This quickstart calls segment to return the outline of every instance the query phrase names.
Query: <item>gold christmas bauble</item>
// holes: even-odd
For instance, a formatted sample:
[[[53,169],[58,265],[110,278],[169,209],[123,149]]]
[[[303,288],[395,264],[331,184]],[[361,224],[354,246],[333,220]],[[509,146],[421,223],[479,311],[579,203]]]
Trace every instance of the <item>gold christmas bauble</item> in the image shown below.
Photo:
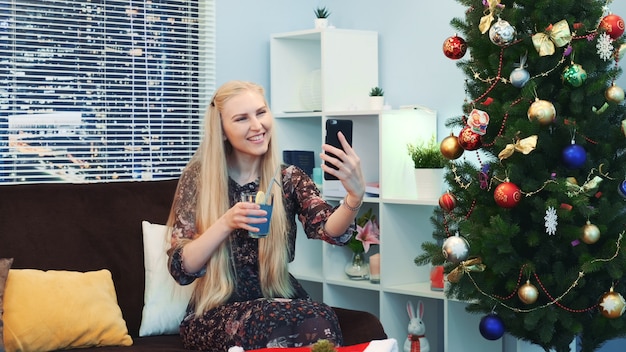
[[[537,120],[541,125],[548,125],[554,121],[556,117],[556,110],[554,106],[551,102],[544,100],[537,99],[533,102],[528,110],[528,119],[531,121]]]
[[[605,92],[605,96],[607,100],[607,101],[612,102],[618,104],[625,100],[625,94],[624,90],[620,87],[614,84],[608,88]]]
[[[592,244],[598,241],[600,237],[600,231],[598,227],[596,225],[592,224],[588,221],[587,222],[582,228],[582,241],[587,244]]]
[[[528,281],[518,289],[518,296],[523,303],[527,304],[531,304],[535,303],[538,298],[538,293],[539,295],[538,289]]]
[[[458,137],[451,133],[450,135],[442,140],[440,144],[440,151],[444,157],[450,160],[454,160],[459,158],[463,154],[464,150],[458,141]]]
[[[600,300],[599,305],[599,309],[603,316],[607,318],[612,319],[618,318],[622,316],[626,308],[626,302],[621,294],[614,291],[613,287],[611,287],[610,291],[604,294]]]

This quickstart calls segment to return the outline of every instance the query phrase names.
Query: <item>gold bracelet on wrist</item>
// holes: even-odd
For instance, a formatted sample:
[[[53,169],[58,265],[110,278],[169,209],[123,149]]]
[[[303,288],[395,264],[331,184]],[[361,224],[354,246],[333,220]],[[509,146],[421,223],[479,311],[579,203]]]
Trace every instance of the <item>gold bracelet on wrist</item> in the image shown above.
[[[342,205],[344,206],[349,210],[353,212],[358,212],[361,207],[363,203],[362,200],[355,206],[354,207],[348,204],[347,199],[347,195],[346,195],[343,200]]]

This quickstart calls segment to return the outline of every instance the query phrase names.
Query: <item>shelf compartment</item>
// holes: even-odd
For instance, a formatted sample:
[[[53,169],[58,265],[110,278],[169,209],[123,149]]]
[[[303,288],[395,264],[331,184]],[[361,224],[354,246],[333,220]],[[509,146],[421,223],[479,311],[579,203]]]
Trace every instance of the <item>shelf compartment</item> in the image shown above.
[[[444,349],[444,304],[443,300],[424,297],[416,297],[412,295],[397,294],[384,292],[381,301],[381,321],[386,331],[390,338],[395,338],[398,342],[399,351],[402,351],[406,339],[408,335],[408,325],[410,320],[407,309],[407,303],[411,301],[417,310],[417,305],[420,300],[424,303],[424,314],[422,318],[426,328],[425,334],[429,342],[430,347],[430,351],[458,351],[453,349]],[[496,351],[494,350],[487,350],[475,349],[474,351]],[[472,341],[471,339],[466,341]]]
[[[371,87],[378,86],[378,34],[373,31],[365,31],[338,29],[324,29],[275,34],[270,36],[270,68],[272,73],[270,79],[272,109],[277,113],[309,110],[301,96],[304,88],[320,90],[306,93],[321,96],[322,111],[365,109],[369,102],[368,94]],[[308,86],[309,77],[317,70],[321,70],[319,85]]]

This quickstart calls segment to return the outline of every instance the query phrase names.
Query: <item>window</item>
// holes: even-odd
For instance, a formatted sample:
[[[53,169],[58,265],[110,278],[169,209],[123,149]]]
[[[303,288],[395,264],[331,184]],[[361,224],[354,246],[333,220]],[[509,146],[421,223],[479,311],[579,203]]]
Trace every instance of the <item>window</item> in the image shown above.
[[[214,1],[180,0],[64,0],[0,0],[0,183],[57,182],[92,182],[140,179],[176,178],[199,144],[206,96],[214,90]]]

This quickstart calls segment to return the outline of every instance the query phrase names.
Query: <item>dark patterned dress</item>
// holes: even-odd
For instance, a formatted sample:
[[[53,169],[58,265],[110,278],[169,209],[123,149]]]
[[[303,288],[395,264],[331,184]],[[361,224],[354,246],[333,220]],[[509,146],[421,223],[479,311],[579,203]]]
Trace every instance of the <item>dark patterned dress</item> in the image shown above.
[[[246,230],[238,229],[230,234],[228,241],[236,270],[237,281],[235,290],[225,304],[205,312],[202,316],[195,316],[192,304],[188,307],[186,316],[180,325],[180,333],[185,347],[191,349],[226,352],[231,346],[240,346],[246,350],[268,347],[296,347],[309,345],[320,339],[327,339],[338,345],[344,344],[337,317],[331,307],[312,300],[297,280],[290,276],[296,292],[294,297],[265,299],[261,290],[258,263],[258,240],[249,237]],[[354,225],[350,226],[344,235],[334,238],[325,233],[322,226],[335,208],[323,200],[313,182],[302,170],[294,166],[289,166],[282,169],[282,180],[286,213],[289,221],[289,236],[290,262],[295,257],[296,217],[300,220],[308,238],[321,239],[331,244],[345,245],[354,229]],[[171,257],[169,269],[173,277],[181,284],[188,284],[203,275],[204,271],[194,274],[186,273],[182,267],[180,238],[192,238],[196,232],[194,211],[195,207],[196,180],[198,173],[198,167],[189,167],[181,175],[175,199],[177,218],[173,231]],[[258,189],[258,182],[253,182],[242,186],[229,179],[229,195],[231,206],[237,202],[242,192]]]

